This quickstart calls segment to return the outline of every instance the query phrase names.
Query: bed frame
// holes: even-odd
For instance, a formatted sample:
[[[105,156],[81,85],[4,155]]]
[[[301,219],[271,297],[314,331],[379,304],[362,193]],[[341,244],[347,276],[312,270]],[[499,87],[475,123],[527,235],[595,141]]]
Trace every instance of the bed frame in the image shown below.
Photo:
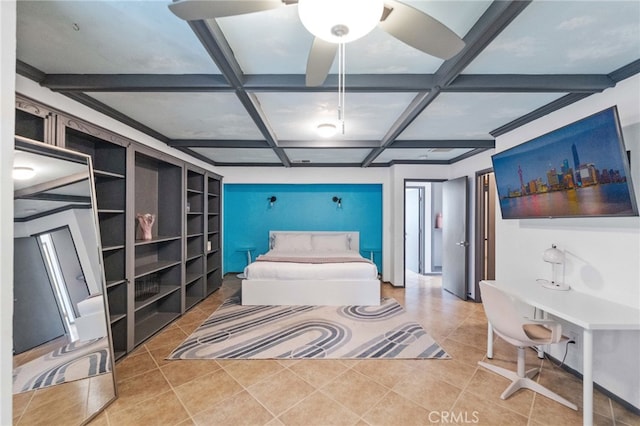
[[[244,279],[242,283],[242,305],[332,305],[336,306],[349,305],[380,305],[380,283],[379,279],[359,280],[319,280],[315,279],[303,280],[266,280],[258,279],[254,280]],[[359,253],[359,232],[314,231],[309,234],[334,235],[347,235],[350,241],[350,249]],[[302,233],[299,231],[269,231],[269,247],[272,248],[273,234],[292,233]]]

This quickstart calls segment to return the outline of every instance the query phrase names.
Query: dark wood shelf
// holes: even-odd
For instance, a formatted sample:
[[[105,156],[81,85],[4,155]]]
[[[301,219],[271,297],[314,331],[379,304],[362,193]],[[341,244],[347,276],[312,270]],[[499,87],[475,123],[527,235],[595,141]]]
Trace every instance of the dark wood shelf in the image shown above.
[[[180,290],[180,285],[171,286],[165,285],[161,285],[158,293],[142,300],[136,300],[134,310],[137,311],[152,304],[161,299],[171,294],[176,291]]]
[[[154,237],[150,240],[135,240],[135,245],[138,246],[153,244],[178,240],[182,237],[178,236],[157,236],[155,237]]]
[[[185,310],[187,310],[191,308],[204,299],[201,297],[190,296],[186,296],[185,301]]]
[[[198,274],[194,273],[192,274],[186,274],[185,283],[186,286],[188,286],[196,281],[204,275],[202,274]]]
[[[103,252],[113,251],[115,250],[124,249],[125,247],[125,245],[123,244],[121,245],[103,246],[102,249]]]
[[[203,255],[202,253],[198,253],[194,255],[192,255],[186,258],[186,262],[190,262],[199,258],[199,257],[203,257]]]
[[[180,316],[180,313],[168,312],[156,312],[151,315],[146,317],[142,320],[135,322],[135,344],[136,346],[143,342],[149,338],[176,319]]]
[[[107,214],[124,214],[125,212],[125,210],[121,209],[97,209],[97,211],[99,215],[102,214],[106,215]]]
[[[118,173],[108,171],[104,170],[99,170],[95,168],[93,170],[96,177],[112,178],[117,179],[125,179],[125,175]]]
[[[118,285],[126,283],[126,279],[121,279],[119,280],[107,281],[106,286],[107,289],[114,287]]]
[[[180,264],[182,262],[179,260],[173,260],[169,261],[160,261],[150,264],[138,266],[135,269],[135,278],[139,278],[146,275],[164,270]]]
[[[110,324],[113,324],[121,320],[126,318],[128,316],[125,314],[120,314],[116,315],[110,315]]]

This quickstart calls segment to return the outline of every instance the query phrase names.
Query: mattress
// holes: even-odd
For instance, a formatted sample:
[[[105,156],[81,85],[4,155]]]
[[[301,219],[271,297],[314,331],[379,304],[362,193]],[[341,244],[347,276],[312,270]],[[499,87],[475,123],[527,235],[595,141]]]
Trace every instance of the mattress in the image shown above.
[[[246,267],[244,271],[247,280],[365,280],[377,279],[378,273],[376,265],[362,257],[359,253],[354,251],[326,252],[319,251],[289,252],[279,250],[268,252]],[[320,258],[326,258],[330,263],[317,263]],[[271,257],[276,258],[280,261],[267,261]]]

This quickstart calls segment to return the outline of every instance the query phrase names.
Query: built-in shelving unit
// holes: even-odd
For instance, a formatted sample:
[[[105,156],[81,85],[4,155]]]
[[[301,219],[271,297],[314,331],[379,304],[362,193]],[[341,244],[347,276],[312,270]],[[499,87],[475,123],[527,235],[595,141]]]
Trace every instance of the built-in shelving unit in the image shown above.
[[[185,182],[185,197],[186,201],[185,214],[185,234],[186,238],[185,251],[185,290],[184,299],[185,305],[184,309],[188,310],[205,297],[205,206],[204,202],[205,194],[205,176],[203,171],[198,171],[187,168]]]
[[[207,225],[206,229],[207,235],[207,244],[206,248],[207,252],[206,261],[206,295],[210,294],[221,286],[222,280],[220,233],[220,199],[221,181],[219,177],[208,173],[207,178]]]
[[[134,198],[131,203],[135,206],[135,214],[151,214],[155,218],[152,228],[152,239],[142,239],[142,231],[136,226],[133,268],[133,312],[134,318],[133,343],[135,347],[182,314],[181,296],[183,259],[182,177],[183,169],[180,165],[159,158],[153,154],[136,151],[135,156]]]
[[[117,359],[127,353],[127,288],[126,267],[126,177],[127,149],[124,145],[106,141],[89,133],[92,129],[88,127],[75,128],[76,123],[60,118],[59,123],[64,132],[64,147],[89,155],[92,159],[99,226],[102,246],[102,253],[112,336],[114,344],[114,355]]]
[[[50,144],[55,144],[56,136],[56,115],[49,109],[27,98],[20,97],[16,97],[15,124],[15,134],[19,136],[25,137],[33,140]]]
[[[92,158],[98,219],[102,246],[102,256],[115,358],[120,358],[145,341],[221,286],[220,207],[221,177],[212,173],[67,114],[18,95],[16,99],[16,133],[21,136],[84,153]],[[155,215],[151,239],[142,239],[136,217],[138,213]]]

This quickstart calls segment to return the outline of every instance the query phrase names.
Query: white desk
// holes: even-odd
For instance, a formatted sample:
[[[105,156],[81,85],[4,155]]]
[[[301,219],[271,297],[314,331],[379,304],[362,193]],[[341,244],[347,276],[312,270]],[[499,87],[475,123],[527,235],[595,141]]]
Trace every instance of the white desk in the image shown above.
[[[566,291],[559,291],[547,289],[535,282],[515,281],[511,282],[485,281],[506,293],[515,297],[526,303],[542,310],[556,317],[577,325],[583,329],[583,424],[589,426],[593,425],[593,330],[640,330],[640,310],[631,307],[608,301],[583,293],[572,290]],[[488,346],[487,355],[490,359],[493,355],[493,330],[489,324],[488,333]]]

